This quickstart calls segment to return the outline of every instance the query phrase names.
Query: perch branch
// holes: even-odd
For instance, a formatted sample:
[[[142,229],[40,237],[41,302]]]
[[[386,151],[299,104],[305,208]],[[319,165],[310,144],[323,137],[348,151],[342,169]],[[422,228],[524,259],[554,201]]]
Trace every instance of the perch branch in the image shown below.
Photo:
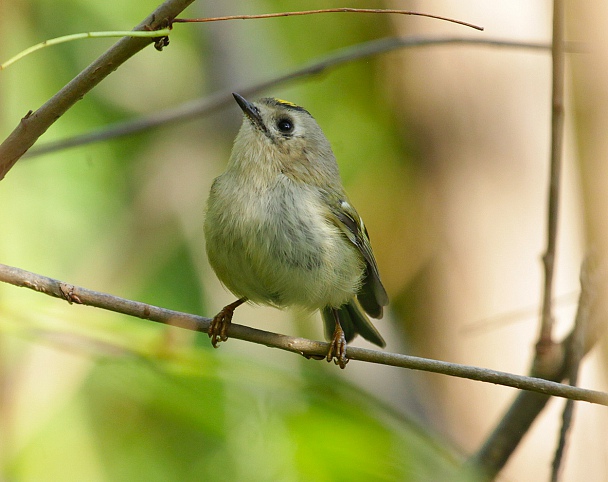
[[[608,406],[608,393],[579,388],[550,381],[471,366],[355,347],[348,347],[346,356],[350,359],[391,366],[420,370],[502,385],[543,394],[579,400]],[[206,332],[212,319],[166,309],[79,287],[17,268],[0,264],[0,281],[34,290],[73,303],[87,305],[152,321],[194,331]],[[328,349],[328,343],[272,333],[232,323],[228,332],[230,337],[292,352],[311,358],[325,357]]]

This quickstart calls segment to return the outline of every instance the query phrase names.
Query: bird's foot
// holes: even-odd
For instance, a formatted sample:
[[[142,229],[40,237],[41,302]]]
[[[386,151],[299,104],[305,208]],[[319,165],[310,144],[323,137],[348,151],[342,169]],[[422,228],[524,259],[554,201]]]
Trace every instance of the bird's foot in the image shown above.
[[[215,316],[211,322],[208,330],[208,334],[211,339],[211,343],[214,348],[217,348],[219,342],[228,340],[228,329],[231,324],[233,315],[235,309],[247,300],[243,298],[236,301],[226,306]]]
[[[334,361],[342,369],[344,369],[349,360],[346,356],[346,347],[347,343],[346,341],[344,332],[341,327],[337,321],[335,329],[326,358],[328,362]]]

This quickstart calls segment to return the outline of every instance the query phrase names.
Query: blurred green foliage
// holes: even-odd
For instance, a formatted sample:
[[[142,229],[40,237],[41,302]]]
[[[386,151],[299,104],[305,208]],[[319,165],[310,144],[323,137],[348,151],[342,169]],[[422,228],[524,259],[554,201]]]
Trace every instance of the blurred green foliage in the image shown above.
[[[0,461],[5,479],[23,481],[170,480],[453,480],[456,463],[449,451],[402,415],[408,407],[391,408],[359,388],[365,381],[353,386],[337,368],[259,347],[240,354],[241,344],[213,352],[205,337],[93,309],[74,306],[4,284],[0,288]],[[213,278],[205,264],[201,229],[204,203],[211,179],[221,171],[240,120],[237,108],[209,119],[18,162],[0,186],[0,261],[76,284],[173,309],[210,315],[208,281]],[[376,15],[333,15],[175,27],[170,46],[161,54],[150,48],[126,64],[59,120],[39,142],[63,138],[205,95],[218,88],[238,88],[283,72],[338,48],[390,34],[389,20]],[[377,241],[380,260],[385,256],[382,228],[392,229],[390,213],[404,201],[397,197],[409,182],[407,149],[398,135],[376,59],[341,67],[326,76],[289,85],[267,93],[303,104],[317,117],[335,148],[347,186]],[[131,28],[156,7],[155,2],[8,0],[0,5],[0,25],[5,34],[0,53],[3,59],[43,39],[83,31]],[[29,109],[36,109],[114,41],[98,40],[63,45],[37,53],[0,74],[0,131],[4,138]],[[192,16],[262,12],[342,6],[331,2],[223,2],[221,6],[201,1],[187,13]],[[363,7],[382,6],[369,1]]]
[[[320,480],[446,480],[453,475],[453,462],[445,451],[407,421],[334,377],[319,377],[310,371],[303,377],[248,361],[219,361],[191,354],[187,358],[181,353],[182,359],[162,362],[141,359],[98,361],[89,371],[81,387],[32,435],[6,467],[6,475],[17,480]]]

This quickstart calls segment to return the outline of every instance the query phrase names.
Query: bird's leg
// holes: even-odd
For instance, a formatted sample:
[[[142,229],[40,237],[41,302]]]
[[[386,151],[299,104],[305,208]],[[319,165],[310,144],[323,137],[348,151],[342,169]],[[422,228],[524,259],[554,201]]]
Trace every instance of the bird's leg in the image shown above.
[[[211,322],[208,330],[208,334],[211,339],[212,346],[217,349],[217,344],[221,341],[226,341],[228,338],[227,331],[231,323],[234,310],[239,306],[248,300],[245,298],[241,298],[226,306],[215,316]]]
[[[333,308],[332,311],[335,322],[335,328],[326,360],[330,363],[332,359],[335,359],[335,363],[340,366],[341,369],[344,369],[349,360],[346,357],[346,341],[344,332],[339,321],[338,310]]]

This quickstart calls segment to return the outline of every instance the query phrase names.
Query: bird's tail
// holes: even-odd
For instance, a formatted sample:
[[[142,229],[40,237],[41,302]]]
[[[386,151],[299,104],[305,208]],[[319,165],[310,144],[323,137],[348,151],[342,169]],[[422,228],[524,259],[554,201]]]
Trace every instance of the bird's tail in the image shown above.
[[[358,334],[367,340],[383,348],[385,347],[386,343],[378,331],[372,324],[369,319],[363,312],[354,299],[351,300],[337,309],[338,318],[341,326],[344,332],[346,341],[349,342]],[[333,336],[335,328],[335,320],[331,307],[326,307],[321,310],[321,314],[324,322],[326,338],[331,340]]]

